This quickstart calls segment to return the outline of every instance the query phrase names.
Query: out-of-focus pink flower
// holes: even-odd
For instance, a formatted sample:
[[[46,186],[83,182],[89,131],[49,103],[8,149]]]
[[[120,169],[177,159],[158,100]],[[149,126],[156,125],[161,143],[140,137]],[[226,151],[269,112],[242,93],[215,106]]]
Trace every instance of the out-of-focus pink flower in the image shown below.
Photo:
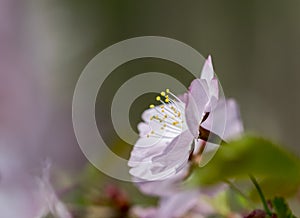
[[[142,116],[144,122],[140,123],[138,127],[140,133],[140,137],[134,146],[128,164],[131,168],[130,173],[139,180],[143,181],[163,180],[178,173],[188,165],[191,154],[197,154],[203,142],[206,146],[200,165],[204,165],[212,156],[218,147],[220,143],[208,141],[209,135],[203,135],[202,129],[204,128],[206,132],[219,136],[223,140],[227,140],[240,134],[243,129],[242,124],[240,120],[238,108],[234,100],[227,100],[219,97],[219,90],[218,81],[214,74],[210,56],[206,61],[202,70],[200,79],[193,80],[189,88],[189,91],[179,98],[167,89],[166,92],[162,92],[156,99],[163,104],[157,106],[151,105],[149,109],[144,112]],[[209,155],[205,158],[205,154]]]
[[[193,214],[197,214],[197,217],[204,217],[213,213],[215,209],[211,205],[202,198],[200,191],[196,190],[189,190],[186,191],[175,193],[172,196],[164,197],[160,200],[158,207],[145,208],[137,207],[133,208],[133,213],[140,218],[176,218],[185,217],[188,213],[190,217]]]
[[[198,214],[201,215],[206,215],[210,214],[214,212],[213,208],[206,202],[201,197],[200,191],[194,190],[191,190],[187,191],[181,192],[174,194],[174,195],[167,198],[163,198],[160,203],[157,213],[157,217],[161,218],[166,217],[172,218],[171,217],[177,218],[181,217],[187,213],[194,211],[192,210],[197,210]]]
[[[59,218],[70,218],[72,217],[62,202],[58,198],[49,180],[49,165],[44,169],[41,177],[34,176],[30,173],[25,171],[22,165],[22,162],[18,161],[15,152],[6,150],[5,152],[1,151],[0,168],[4,166],[6,167],[1,171],[0,184],[0,217],[19,218],[42,218],[49,213],[51,213]]]
[[[131,213],[140,218],[151,218],[156,217],[157,212],[157,208],[153,207],[143,208],[144,207],[135,206],[134,208],[133,206]]]
[[[46,214],[50,213],[59,218],[72,218],[72,216],[64,204],[60,201],[55,192],[50,182],[50,165],[51,164],[47,163],[47,166],[44,168],[43,173],[41,178],[38,178],[38,182],[40,194],[41,202],[44,202],[44,213]]]
[[[8,147],[3,148],[1,145],[0,150],[0,217],[19,218],[36,218],[41,216],[44,212],[44,207],[41,201],[38,185],[34,177],[24,170],[20,156],[16,155],[17,153],[13,150]]]

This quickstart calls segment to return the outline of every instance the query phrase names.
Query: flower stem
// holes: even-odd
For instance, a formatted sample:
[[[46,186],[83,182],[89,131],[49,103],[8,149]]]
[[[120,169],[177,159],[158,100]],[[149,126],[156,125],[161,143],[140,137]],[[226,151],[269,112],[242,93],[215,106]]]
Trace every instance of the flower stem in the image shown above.
[[[258,193],[261,200],[266,213],[270,216],[272,216],[272,213],[269,208],[267,202],[263,193],[257,181],[253,175],[249,175],[250,179],[254,185]]]
[[[249,205],[253,206],[253,203],[250,198],[239,189],[234,183],[227,179],[225,179],[224,182],[229,185],[229,187],[241,196],[248,201]]]

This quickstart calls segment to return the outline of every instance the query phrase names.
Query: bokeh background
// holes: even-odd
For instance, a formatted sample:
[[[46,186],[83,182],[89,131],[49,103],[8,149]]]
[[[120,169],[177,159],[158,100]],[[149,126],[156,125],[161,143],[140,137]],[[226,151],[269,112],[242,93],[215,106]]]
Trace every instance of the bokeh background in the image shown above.
[[[235,0],[223,1],[219,0],[201,1],[120,1],[114,0],[106,1],[88,0],[84,1],[74,0],[0,0],[0,46],[1,79],[0,83],[1,111],[1,133],[4,150],[7,144],[30,164],[34,164],[46,157],[50,157],[57,166],[71,172],[78,172],[87,161],[81,152],[74,135],[72,124],[72,99],[74,88],[82,70],[93,57],[105,48],[115,43],[132,37],[150,35],[170,37],[186,43],[205,56],[212,55],[215,69],[223,87],[226,96],[235,98],[239,103],[246,130],[274,139],[300,155],[299,139],[300,107],[298,88],[300,80],[300,0],[278,1],[239,1]],[[131,147],[123,143],[113,130],[110,118],[110,105],[115,92],[121,84],[134,75],[152,70],[176,73],[187,86],[191,80],[179,66],[165,61],[145,59],[126,64],[114,71],[101,88],[96,106],[97,112],[97,120],[100,132],[114,151],[126,157]],[[141,112],[151,103],[154,92],[139,98],[132,107],[130,115],[131,123],[134,129],[139,120]]]

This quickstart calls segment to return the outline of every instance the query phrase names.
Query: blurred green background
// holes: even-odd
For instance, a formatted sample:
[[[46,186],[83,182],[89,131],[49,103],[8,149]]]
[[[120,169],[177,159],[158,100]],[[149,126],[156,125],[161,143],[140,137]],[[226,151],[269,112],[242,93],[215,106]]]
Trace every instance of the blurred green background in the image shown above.
[[[149,35],[162,36],[173,38],[183,42],[194,48],[204,56],[212,55],[215,70],[221,82],[226,96],[235,98],[239,103],[246,130],[264,135],[284,144],[300,155],[300,148],[298,143],[300,116],[299,117],[300,106],[298,89],[300,80],[300,1],[296,0],[280,1],[239,1],[235,0],[223,1],[219,0],[201,1],[103,1],[89,0],[85,1],[71,0],[28,0],[23,2],[25,14],[24,24],[24,31],[31,40],[34,52],[32,53],[46,81],[43,85],[53,102],[53,129],[57,144],[66,149],[70,158],[64,158],[65,153],[56,151],[56,147],[47,147],[47,152],[52,153],[58,162],[66,166],[72,166],[80,160],[85,160],[81,153],[74,137],[71,118],[72,102],[72,97],[76,82],[82,70],[93,57],[105,48],[117,42],[133,37]],[[100,92],[97,105],[97,113],[98,125],[106,127],[100,129],[107,142],[111,144],[118,142],[118,138],[112,129],[109,113],[111,100],[116,89],[126,80],[136,74],[146,72],[152,69],[157,71],[185,73],[184,70],[167,62],[149,59],[126,64],[114,72],[104,85],[105,92]],[[153,95],[149,94],[138,99],[130,116],[132,125],[136,125],[139,119],[140,114],[149,104]],[[183,83],[187,85],[192,78],[183,76]]]

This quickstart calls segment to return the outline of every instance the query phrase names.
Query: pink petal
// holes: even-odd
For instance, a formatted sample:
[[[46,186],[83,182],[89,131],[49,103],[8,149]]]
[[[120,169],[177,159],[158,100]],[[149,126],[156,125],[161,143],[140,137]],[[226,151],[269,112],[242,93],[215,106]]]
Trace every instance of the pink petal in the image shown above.
[[[231,99],[230,99],[228,100],[227,101],[227,113],[225,130],[224,135],[224,139],[226,140],[230,140],[240,136],[244,131],[244,129],[242,121],[240,114],[240,111],[238,105],[235,100]]]
[[[205,62],[203,67],[202,70],[200,78],[203,79],[204,79],[208,82],[214,78],[214,70],[213,68],[211,56],[209,55]]]
[[[218,99],[219,97],[219,83],[218,79],[215,78],[211,80],[208,84],[209,86],[210,96],[213,96]]]
[[[218,80],[215,76],[214,70],[213,68],[211,56],[208,56],[207,60],[205,62],[204,66],[203,66],[201,74],[200,79],[202,79],[206,80],[207,84],[208,84],[210,96],[213,96],[217,98],[219,97],[219,84]]]
[[[225,129],[227,113],[228,112],[227,107],[226,101],[227,100],[223,99],[215,102],[214,105],[208,105],[212,108],[209,108],[209,115],[207,119],[201,124],[201,126],[210,131],[216,134],[222,138],[223,140],[224,138],[223,137]]]
[[[239,109],[237,103],[232,99],[227,100],[221,99],[223,100],[219,100],[215,108],[210,114],[206,121],[201,124],[203,127],[219,135],[222,139],[226,141],[239,136],[243,131],[243,126],[242,121],[240,117]]]
[[[189,88],[188,99],[186,107],[185,115],[186,117],[186,122],[189,129],[196,139],[198,137],[199,131],[199,125],[202,119],[205,108],[209,100],[209,96],[208,87],[206,81],[201,79],[194,79]]]
[[[238,106],[235,101],[231,99],[227,101],[223,99],[218,101],[216,107],[210,114],[206,121],[201,124],[201,126],[220,136],[223,140],[227,141],[235,138],[241,135],[243,131],[243,125],[240,116]],[[206,142],[206,146],[203,153],[202,157],[201,162],[198,166],[205,166],[212,158],[215,154],[219,147],[219,145],[211,142]]]
[[[188,93],[185,93],[181,95],[176,96],[184,103],[187,103],[188,97]]]

